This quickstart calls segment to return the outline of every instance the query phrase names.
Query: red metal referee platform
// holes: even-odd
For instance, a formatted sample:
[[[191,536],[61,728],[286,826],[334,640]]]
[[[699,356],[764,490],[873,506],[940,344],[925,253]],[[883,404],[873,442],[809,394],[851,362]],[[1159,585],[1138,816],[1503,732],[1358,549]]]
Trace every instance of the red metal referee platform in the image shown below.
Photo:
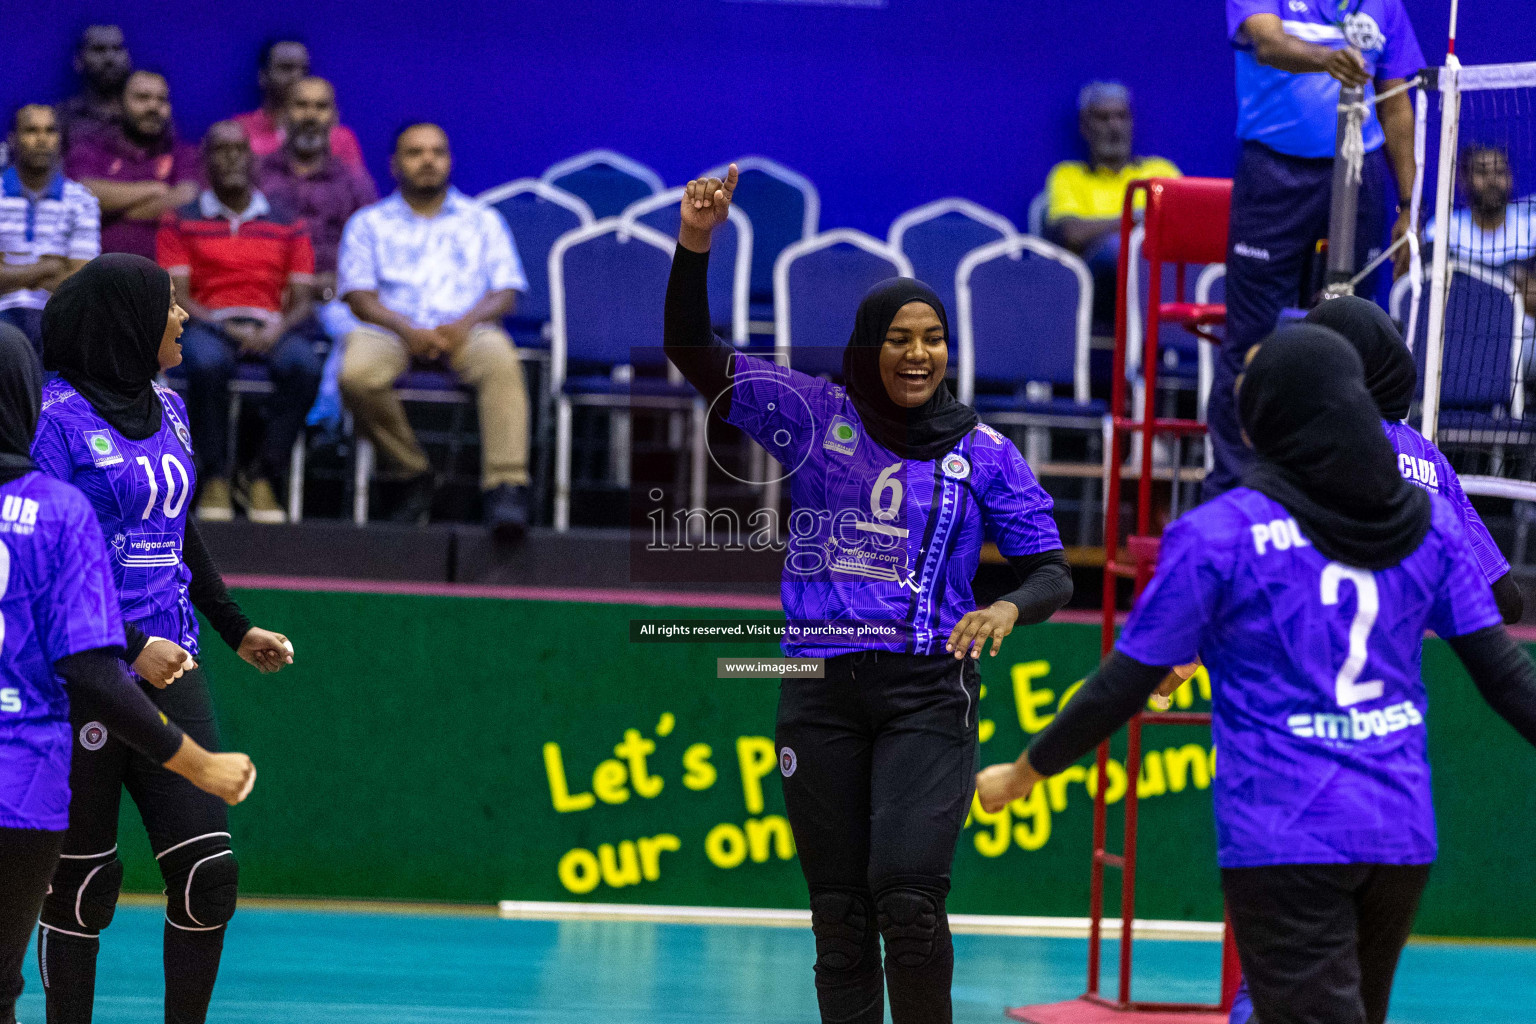
[[[1162,326],[1171,325],[1191,330],[1208,342],[1220,343],[1210,329],[1225,322],[1226,306],[1185,301],[1187,267],[1225,261],[1232,182],[1226,178],[1139,179],[1128,186],[1121,219],[1112,392],[1112,429],[1106,463],[1109,467],[1105,505],[1105,562],[1101,654],[1107,655],[1115,642],[1117,581],[1131,578],[1137,596],[1154,574],[1160,542],[1153,509],[1154,439],[1161,435],[1173,436],[1179,453],[1184,439],[1204,434],[1203,421],[1158,416],[1154,412]],[[1126,789],[1122,852],[1107,849],[1107,786],[1094,787],[1087,992],[1068,1002],[1011,1008],[1006,1015],[1029,1024],[1100,1024],[1133,1021],[1137,1024],[1214,1024],[1225,1021],[1238,983],[1239,969],[1230,933],[1224,939],[1220,1001],[1208,1004],[1146,1002],[1132,999],[1133,933],[1138,832],[1138,792],[1134,783]],[[1140,409],[1130,408],[1127,383],[1128,283],[1137,198],[1145,197],[1143,255],[1148,264],[1141,367],[1144,379]],[[1118,994],[1112,998],[1100,992],[1106,868],[1121,871]],[[1139,471],[1128,474],[1136,479],[1134,526],[1121,546],[1122,463],[1132,436],[1140,443]],[[1125,768],[1127,780],[1137,780],[1141,772],[1141,738],[1144,712],[1129,722]],[[1158,712],[1151,720],[1159,725],[1210,725],[1209,713]],[[1107,778],[1108,742],[1097,749],[1097,778]],[[1174,273],[1174,299],[1163,299],[1163,273],[1170,264]],[[1177,457],[1171,470],[1176,493],[1181,469]]]

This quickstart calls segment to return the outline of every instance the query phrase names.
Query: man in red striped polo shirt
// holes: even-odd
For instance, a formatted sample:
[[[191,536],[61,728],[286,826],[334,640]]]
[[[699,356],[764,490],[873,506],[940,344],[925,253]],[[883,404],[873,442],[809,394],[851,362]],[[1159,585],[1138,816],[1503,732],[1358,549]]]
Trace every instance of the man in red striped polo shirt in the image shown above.
[[[188,378],[188,407],[203,486],[197,514],[204,520],[230,519],[234,513],[230,483],[229,383],[241,361],[265,361],[275,392],[265,401],[264,432],[257,464],[240,473],[235,483],[248,516],[254,522],[282,522],[285,517],[273,483],[284,479],[290,452],[318,390],[323,362],[316,350],[313,289],[314,253],[305,223],[271,202],[253,185],[253,156],[245,129],[230,120],[211,126],[202,145],[204,172],[210,187],[194,201],[163,218],[157,241],[158,260],[174,278],[177,294],[192,318],[181,339]]]

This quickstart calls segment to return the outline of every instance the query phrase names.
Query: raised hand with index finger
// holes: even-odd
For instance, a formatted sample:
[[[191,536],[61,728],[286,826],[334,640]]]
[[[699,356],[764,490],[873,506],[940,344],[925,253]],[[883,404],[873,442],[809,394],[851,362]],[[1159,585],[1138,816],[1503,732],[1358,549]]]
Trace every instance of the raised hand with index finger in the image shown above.
[[[738,167],[733,163],[728,167],[725,178],[709,177],[690,180],[685,187],[681,207],[681,222],[678,240],[687,248],[700,253],[709,250],[712,230],[727,219],[731,200],[738,181]]]

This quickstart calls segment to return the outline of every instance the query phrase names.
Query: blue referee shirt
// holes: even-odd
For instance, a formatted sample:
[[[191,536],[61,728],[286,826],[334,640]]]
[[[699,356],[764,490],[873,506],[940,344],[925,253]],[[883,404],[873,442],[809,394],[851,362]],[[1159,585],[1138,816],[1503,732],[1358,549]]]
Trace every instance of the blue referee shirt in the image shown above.
[[[1425,61],[1401,0],[1227,0],[1228,33],[1236,55],[1236,83],[1239,108],[1237,138],[1258,141],[1278,152],[1297,157],[1317,158],[1334,156],[1340,83],[1325,73],[1295,74],[1259,64],[1243,27],[1244,20],[1256,14],[1272,14],[1280,18],[1287,35],[1336,50],[1352,45],[1360,51],[1371,78],[1407,78],[1425,66]],[[1373,151],[1384,143],[1384,135],[1373,108],[1362,129],[1366,151]],[[1374,94],[1371,86],[1367,86],[1367,98]]]

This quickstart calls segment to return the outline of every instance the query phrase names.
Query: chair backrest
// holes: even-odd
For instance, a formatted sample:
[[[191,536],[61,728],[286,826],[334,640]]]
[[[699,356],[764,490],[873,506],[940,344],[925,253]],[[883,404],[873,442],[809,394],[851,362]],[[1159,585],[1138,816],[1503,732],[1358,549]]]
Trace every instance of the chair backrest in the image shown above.
[[[512,322],[537,327],[550,321],[548,256],[555,243],[562,235],[592,223],[594,219],[591,209],[578,197],[538,179],[524,178],[512,181],[481,194],[476,198],[496,209],[507,223],[524,267],[529,286],[528,291],[519,296]]]
[[[625,223],[616,217],[603,219],[563,236],[550,251],[548,268],[552,308],[551,389],[558,394],[571,362],[593,363],[605,367],[633,364],[635,348],[659,350],[663,342],[663,304],[675,242],[642,223]]]
[[[888,244],[904,254],[912,264],[917,278],[932,287],[944,303],[951,318],[956,315],[955,274],[966,254],[980,247],[1015,236],[1019,232],[1007,218],[966,199],[951,197],[932,202],[903,213],[892,222],[887,237]]]
[[[1171,263],[1209,263],[1224,262],[1226,255],[1232,185],[1231,179],[1199,178],[1151,179],[1146,187],[1147,200],[1143,223],[1146,233],[1145,255],[1150,260]]]
[[[1200,272],[1196,281],[1194,301],[1198,304],[1225,304],[1226,267],[1224,263],[1213,263],[1205,266]],[[1200,344],[1198,354],[1197,419],[1206,423],[1209,394],[1214,381],[1215,357],[1215,346],[1210,344]]]
[[[820,203],[818,191],[808,178],[770,159],[759,156],[746,156],[735,161],[740,175],[733,202],[746,212],[753,225],[754,245],[751,281],[751,299],[755,302],[770,302],[773,298],[775,264],[780,253],[791,244],[811,237],[819,231]],[[704,176],[723,177],[729,165],[721,165],[704,172]]]
[[[1031,235],[1016,235],[971,251],[961,262],[956,274],[958,337],[958,396],[963,403],[973,401],[977,382],[1003,384],[1014,390],[1031,381],[1072,385],[1074,398],[1079,404],[1089,402],[1090,374],[1089,366],[1093,284],[1091,273],[1080,258],[1068,251]]]
[[[1439,404],[1441,409],[1490,411],[1498,407],[1518,415],[1523,411],[1523,383],[1516,379],[1525,318],[1521,292],[1510,278],[1482,265],[1453,261],[1444,314],[1445,331]],[[1413,346],[1419,373],[1419,394],[1425,383],[1427,316],[1421,316]]]
[[[774,278],[776,358],[780,363],[811,374],[841,374],[842,358],[859,303],[872,286],[892,276],[912,276],[912,265],[901,253],[875,238],[851,229],[837,229],[800,241],[783,250],[775,263]]]
[[[654,170],[631,158],[611,150],[597,149],[557,162],[544,172],[541,179],[576,195],[584,200],[597,218],[617,216],[628,206],[640,199],[662,191],[665,187],[661,178]]]
[[[1044,237],[1046,217],[1049,206],[1049,193],[1043,189],[1031,201],[1028,208],[1027,220],[1028,232],[1037,237]]]
[[[711,260],[715,270],[710,274],[708,285],[712,325],[727,330],[733,343],[742,347],[748,340],[751,262],[754,244],[753,227],[747,214],[732,203],[727,222],[716,229],[711,244]],[[620,220],[642,223],[669,237],[677,237],[681,217],[680,206],[684,190],[681,186],[638,201],[624,211]]]

